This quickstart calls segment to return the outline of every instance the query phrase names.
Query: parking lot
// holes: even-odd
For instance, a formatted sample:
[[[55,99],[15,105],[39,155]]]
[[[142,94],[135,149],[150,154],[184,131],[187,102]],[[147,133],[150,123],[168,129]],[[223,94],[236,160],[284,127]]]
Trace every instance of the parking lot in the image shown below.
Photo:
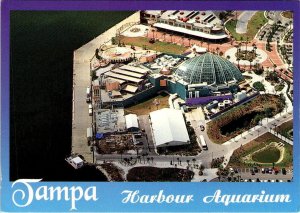
[[[229,169],[229,177],[231,177],[231,180],[240,180],[240,182],[288,182],[292,180],[292,173],[293,171],[289,169],[275,169],[275,170],[271,168],[258,168],[252,167],[254,168]]]

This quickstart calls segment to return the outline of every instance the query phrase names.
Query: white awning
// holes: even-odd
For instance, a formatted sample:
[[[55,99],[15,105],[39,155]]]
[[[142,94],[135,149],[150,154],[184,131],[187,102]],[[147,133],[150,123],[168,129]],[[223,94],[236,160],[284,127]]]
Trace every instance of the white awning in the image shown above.
[[[213,34],[215,35],[205,33],[203,32],[191,30],[185,28],[173,26],[167,24],[161,23],[156,23],[155,22],[154,27],[162,28],[165,29],[182,33],[191,35],[208,39],[215,39],[215,40],[227,38],[228,36],[225,34],[218,34],[220,35]]]

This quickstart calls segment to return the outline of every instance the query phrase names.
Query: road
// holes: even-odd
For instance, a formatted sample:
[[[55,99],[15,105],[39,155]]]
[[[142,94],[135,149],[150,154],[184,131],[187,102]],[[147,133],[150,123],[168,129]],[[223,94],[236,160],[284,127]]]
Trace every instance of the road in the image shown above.
[[[262,126],[257,126],[246,132],[242,134],[237,136],[233,139],[222,144],[216,144],[210,141],[207,135],[206,130],[202,132],[199,127],[199,121],[193,120],[190,121],[195,130],[197,137],[201,135],[205,137],[208,147],[208,151],[202,151],[199,155],[195,156],[189,156],[167,155],[158,155],[153,152],[148,154],[145,158],[149,158],[153,157],[153,160],[157,162],[164,162],[168,163],[172,162],[177,163],[179,160],[187,165],[187,159],[191,163],[195,161],[199,164],[203,164],[206,168],[210,168],[212,159],[220,157],[225,157],[224,162],[224,166],[230,159],[230,157],[235,149],[239,148],[242,145],[244,145],[269,131],[267,130],[270,128],[274,128],[275,123],[278,126],[292,119],[294,114],[287,113],[285,114],[279,115],[274,119],[270,119]],[[99,162],[104,160],[109,161],[119,161],[123,158],[137,158],[136,154],[122,154],[122,156],[119,154],[112,154],[106,155],[96,154],[96,158]],[[200,121],[201,124],[205,121]]]
[[[243,34],[247,32],[247,29],[248,23],[252,17],[257,11],[245,11],[241,13],[238,18],[236,26],[236,32],[240,34]]]
[[[195,158],[199,159],[206,167],[209,166],[213,158],[225,157],[224,161],[226,166],[226,162],[229,162],[231,156],[234,150],[238,148],[242,145],[246,144],[260,136],[268,132],[269,129],[279,125],[293,119],[293,114],[284,112],[275,116],[275,118],[265,119],[263,120],[261,125],[256,126],[248,131],[243,133],[228,141],[222,144],[217,144],[212,142],[207,135],[206,128],[204,132],[200,130],[200,124],[205,124],[205,120],[190,120],[192,128],[193,127],[198,138],[202,135],[204,136],[206,142],[208,147],[208,151],[202,151],[200,155]]]
[[[90,45],[86,45],[79,49],[74,52],[73,77],[73,104],[72,134],[72,152],[81,154],[88,162],[92,162],[92,154],[89,147],[87,143],[86,131],[88,127],[91,127],[92,119],[89,115],[88,109],[88,105],[86,102],[86,96],[87,98],[86,91],[87,87],[90,86],[90,68],[89,57],[93,55],[90,51],[91,48]]]

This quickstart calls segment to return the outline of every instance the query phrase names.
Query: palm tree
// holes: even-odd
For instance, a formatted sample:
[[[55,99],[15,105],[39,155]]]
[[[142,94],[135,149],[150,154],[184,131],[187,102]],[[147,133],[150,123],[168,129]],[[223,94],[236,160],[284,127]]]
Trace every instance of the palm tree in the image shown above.
[[[220,48],[218,46],[216,49],[217,55],[219,55],[219,52]]]
[[[257,47],[256,44],[253,44],[252,47],[253,47],[253,51],[255,54],[256,56],[256,51]]]
[[[246,37],[246,43],[245,41],[246,49],[246,55],[247,53],[247,46],[249,38],[250,37]]]
[[[164,31],[163,36],[163,41],[165,41],[165,39],[166,33]]]
[[[155,30],[153,29],[152,28],[153,38],[154,40],[154,34]]]
[[[252,67],[252,66],[251,62],[254,60],[250,58],[249,60],[250,64],[250,71]]]
[[[196,159],[194,157],[192,160],[194,165],[195,165]]]

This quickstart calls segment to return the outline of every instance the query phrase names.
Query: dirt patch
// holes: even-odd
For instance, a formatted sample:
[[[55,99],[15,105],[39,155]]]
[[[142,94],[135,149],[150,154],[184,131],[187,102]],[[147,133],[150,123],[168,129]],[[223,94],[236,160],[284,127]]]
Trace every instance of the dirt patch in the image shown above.
[[[158,110],[164,108],[168,108],[169,106],[168,101],[169,95],[165,95],[163,94],[152,98],[146,101],[130,107],[126,108],[125,109],[125,114],[137,114],[138,116],[141,115],[149,115],[150,113],[150,112]]]

